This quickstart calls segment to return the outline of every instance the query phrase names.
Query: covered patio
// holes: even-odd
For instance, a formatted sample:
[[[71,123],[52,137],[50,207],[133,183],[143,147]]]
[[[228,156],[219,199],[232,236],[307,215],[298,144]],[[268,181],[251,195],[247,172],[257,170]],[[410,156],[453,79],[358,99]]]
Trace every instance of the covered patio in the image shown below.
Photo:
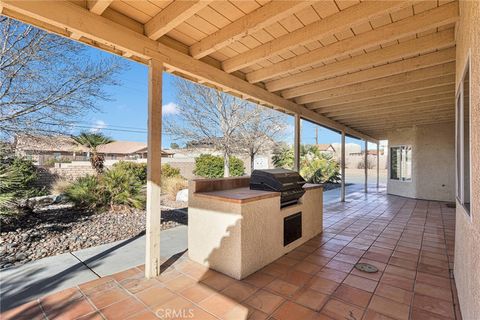
[[[199,319],[275,319],[279,320],[316,319],[461,319],[454,280],[452,276],[455,229],[455,210],[440,202],[415,200],[385,194],[385,189],[372,188],[367,196],[362,190],[350,193],[345,203],[329,200],[325,204],[324,232],[290,253],[243,280],[239,281],[209,269],[189,260],[186,254],[175,256],[161,264],[161,276],[145,280],[143,265],[38,299],[2,314],[2,319]],[[379,268],[379,273],[368,274],[352,268],[356,262],[367,262]]]
[[[124,319],[188,318],[205,319],[461,319],[453,274],[455,223],[464,231],[477,235],[479,227],[469,227],[468,215],[463,212],[464,202],[455,198],[455,131],[455,106],[457,93],[469,62],[477,63],[479,55],[478,33],[479,4],[475,1],[217,1],[152,1],[142,0],[34,1],[0,0],[0,13],[60,35],[142,63],[149,66],[147,219],[145,264],[32,302],[1,316],[19,319],[47,318]],[[342,188],[338,198],[323,207],[323,231],[284,256],[242,280],[236,280],[191,261],[184,255],[164,261],[160,255],[160,200],[162,117],[162,72],[168,72],[293,116],[295,120],[295,170],[300,168],[300,120],[304,119],[341,133]],[[368,187],[366,165],[364,189],[347,195],[345,185],[345,138],[349,136],[364,140],[366,164],[368,142],[377,144],[386,138],[407,153],[406,145],[413,145],[414,155],[411,176],[389,177],[388,189]],[[475,319],[480,311],[477,282],[468,280],[467,272],[477,265],[474,259],[467,259],[468,267],[456,264],[455,276],[462,280],[459,286],[460,303],[465,319]],[[370,262],[380,270],[376,274],[363,273],[352,268],[357,261]],[[474,193],[480,175],[471,174]],[[447,207],[445,201],[457,201],[457,210]],[[458,231],[463,245],[472,241]],[[478,208],[478,199],[474,199],[472,208]],[[465,251],[454,251],[464,259]],[[476,153],[472,153],[472,162],[478,161]],[[479,79],[475,71],[472,83]]]

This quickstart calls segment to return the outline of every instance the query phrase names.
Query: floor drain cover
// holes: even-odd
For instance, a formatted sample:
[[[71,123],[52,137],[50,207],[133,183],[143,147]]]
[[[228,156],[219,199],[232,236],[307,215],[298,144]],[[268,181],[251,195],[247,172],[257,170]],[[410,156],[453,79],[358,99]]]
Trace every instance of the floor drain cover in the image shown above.
[[[355,266],[355,268],[361,271],[369,273],[373,273],[378,272],[378,268],[370,264],[366,263],[357,263]]]

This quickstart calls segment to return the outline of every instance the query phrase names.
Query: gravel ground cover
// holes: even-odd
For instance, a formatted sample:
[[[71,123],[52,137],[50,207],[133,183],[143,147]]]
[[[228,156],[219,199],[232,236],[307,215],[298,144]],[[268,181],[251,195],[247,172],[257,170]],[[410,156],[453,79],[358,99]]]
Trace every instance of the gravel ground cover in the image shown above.
[[[100,245],[137,236],[145,233],[145,211],[141,210],[96,213],[77,209],[69,204],[58,204],[49,206],[18,217],[2,217],[0,223],[0,269],[7,268],[23,264],[27,262],[54,255]],[[163,230],[187,224],[187,213],[186,204],[173,201],[164,201],[162,209],[162,224],[161,229]]]

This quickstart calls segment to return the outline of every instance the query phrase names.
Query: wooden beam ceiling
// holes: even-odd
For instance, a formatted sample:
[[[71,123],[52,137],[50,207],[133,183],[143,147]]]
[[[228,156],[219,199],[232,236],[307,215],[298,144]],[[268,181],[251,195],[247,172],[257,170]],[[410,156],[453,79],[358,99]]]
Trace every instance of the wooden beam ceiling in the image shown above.
[[[272,1],[248,14],[234,21],[230,24],[190,46],[190,55],[197,59],[201,58],[229,45],[234,42],[246,36],[254,33],[312,4],[310,1]]]
[[[87,6],[90,11],[90,12],[100,15],[104,12],[113,1],[114,0],[87,0]]]
[[[451,101],[447,101],[449,102],[439,104],[438,101],[433,107],[432,105],[418,104],[413,107],[382,110],[375,110],[375,119],[381,118],[381,117],[401,114],[414,115],[422,115],[432,113],[436,113],[447,110],[454,109],[454,103]],[[350,114],[344,115],[342,116],[332,117],[332,119],[342,122],[348,122],[358,120],[372,120],[372,112],[362,112],[364,113]]]
[[[430,115],[423,117],[411,118],[403,120],[389,118],[380,120],[380,121],[374,123],[368,122],[355,125],[355,128],[359,130],[371,130],[377,128],[389,128],[389,129],[401,127],[411,127],[416,125],[429,124],[434,124],[440,121],[454,121],[454,111],[450,115],[439,115],[441,116]]]
[[[458,7],[456,3],[451,3],[436,8],[384,26],[334,43],[330,45],[309,52],[280,62],[270,66],[249,73],[245,76],[249,82],[255,83],[307,67],[311,67],[335,58],[344,57],[359,51],[371,48],[386,43],[439,27],[453,23],[458,19]]]
[[[30,23],[51,31],[57,28],[69,31],[68,35],[74,33],[90,40],[86,43],[92,44],[91,39],[96,44],[101,44],[104,49],[108,47],[118,55],[118,51],[146,59],[156,59],[164,62],[165,66],[173,71],[178,71],[187,76],[213,84],[220,88],[242,95],[257,103],[281,109],[290,113],[295,113],[306,119],[339,131],[343,130],[348,134],[377,143],[375,138],[371,137],[333,121],[317,113],[260,87],[249,83],[234,75],[229,74],[203,61],[197,60],[192,57],[124,26],[100,16],[94,14],[72,3],[63,1],[24,1],[2,0],[2,4],[8,9],[11,17],[16,18],[20,15],[30,17]]]
[[[338,97],[317,101],[311,105],[323,107],[332,107],[337,105],[341,105],[349,103],[357,103],[365,101],[375,101],[380,98],[386,98],[400,96],[410,96],[415,96],[416,92],[424,92],[431,88],[444,87],[449,85],[454,89],[455,81],[455,73],[452,74],[425,80],[414,81],[402,84],[400,82],[397,86],[375,89],[359,93],[352,94],[347,96]]]
[[[415,70],[378,79],[371,80],[351,85],[341,86],[335,88],[314,93],[296,98],[295,101],[300,104],[304,104],[319,101],[347,96],[364,93],[372,90],[395,87],[400,84],[404,84],[414,82],[420,82],[426,80],[430,80],[449,75],[455,74],[455,62],[450,62],[445,64]]]
[[[266,85],[267,90],[273,92],[303,85],[311,82],[352,72],[401,59],[436,50],[453,46],[455,43],[454,29],[450,29],[431,34],[373,51],[338,62],[329,64],[280,79],[267,82]]]
[[[395,97],[388,100],[386,99],[379,99],[374,102],[355,103],[351,103],[346,105],[316,109],[317,112],[322,114],[335,112],[344,109],[354,108],[359,109],[370,107],[374,107],[384,105],[388,103],[392,104],[394,103],[398,106],[405,104],[411,104],[416,103],[433,101],[443,99],[454,99],[455,93],[455,88],[450,86],[450,90],[446,91],[448,89],[443,87],[440,89],[427,90],[424,92],[418,93],[415,97],[407,94],[402,97]],[[436,92],[431,92],[435,90]]]
[[[212,1],[210,0],[182,1],[174,1],[161,11],[149,21],[145,25],[145,33],[150,39],[156,40],[181,24],[189,18],[208,5]]]
[[[385,110],[406,109],[411,108],[415,108],[419,106],[432,107],[439,105],[446,104],[451,104],[455,101],[449,96],[447,98],[443,97],[443,98],[426,101],[409,103],[391,104],[387,104],[367,107],[365,108],[358,108],[354,107],[338,110],[334,110],[331,112],[321,113],[328,117],[335,118],[335,117],[352,115],[353,116],[360,114],[367,114],[371,115]]]
[[[336,33],[360,24],[378,16],[412,4],[405,1],[366,1],[348,8],[338,13],[321,20],[314,22],[292,32],[286,34],[264,44],[226,60],[222,64],[223,70],[230,72],[239,70],[292,48],[320,39],[328,35],[332,35]]]
[[[359,108],[366,107],[370,107],[379,105],[383,105],[387,103],[393,103],[398,104],[415,99],[419,99],[429,97],[435,98],[445,94],[454,93],[455,89],[454,85],[445,85],[440,87],[419,90],[415,92],[403,94],[403,93],[384,98],[374,99],[365,100],[361,102],[355,102],[339,104],[338,105],[325,107],[325,106],[320,107],[315,105],[316,104],[307,105],[309,108],[318,110],[316,111],[322,113],[327,110],[330,111],[353,107]]]
[[[344,75],[330,79],[319,81],[306,85],[282,91],[282,96],[285,98],[291,98],[322,91],[341,87],[353,84],[360,83],[371,80],[378,79],[411,71],[428,67],[435,66],[455,61],[456,53],[455,48],[451,48],[415,57],[364,70],[350,74]]]

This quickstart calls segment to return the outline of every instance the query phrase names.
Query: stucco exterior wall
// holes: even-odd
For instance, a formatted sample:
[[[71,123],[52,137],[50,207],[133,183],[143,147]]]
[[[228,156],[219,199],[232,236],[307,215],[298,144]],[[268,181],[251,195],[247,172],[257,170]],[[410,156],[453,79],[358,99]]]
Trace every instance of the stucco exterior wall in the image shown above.
[[[470,54],[471,66],[471,142],[471,218],[457,201],[456,224],[455,255],[454,273],[462,315],[464,320],[480,319],[480,22],[480,1],[466,1],[462,0],[459,4],[460,14],[460,20],[457,26],[456,35],[457,50],[456,57],[456,79],[457,89],[462,78],[468,57]]]
[[[387,193],[413,198],[431,200],[450,201],[454,202],[455,188],[455,128],[454,123],[443,123],[434,125],[412,127],[393,131],[388,134],[389,147],[404,145],[408,145],[412,146],[412,181],[405,181],[391,180],[388,171]]]

